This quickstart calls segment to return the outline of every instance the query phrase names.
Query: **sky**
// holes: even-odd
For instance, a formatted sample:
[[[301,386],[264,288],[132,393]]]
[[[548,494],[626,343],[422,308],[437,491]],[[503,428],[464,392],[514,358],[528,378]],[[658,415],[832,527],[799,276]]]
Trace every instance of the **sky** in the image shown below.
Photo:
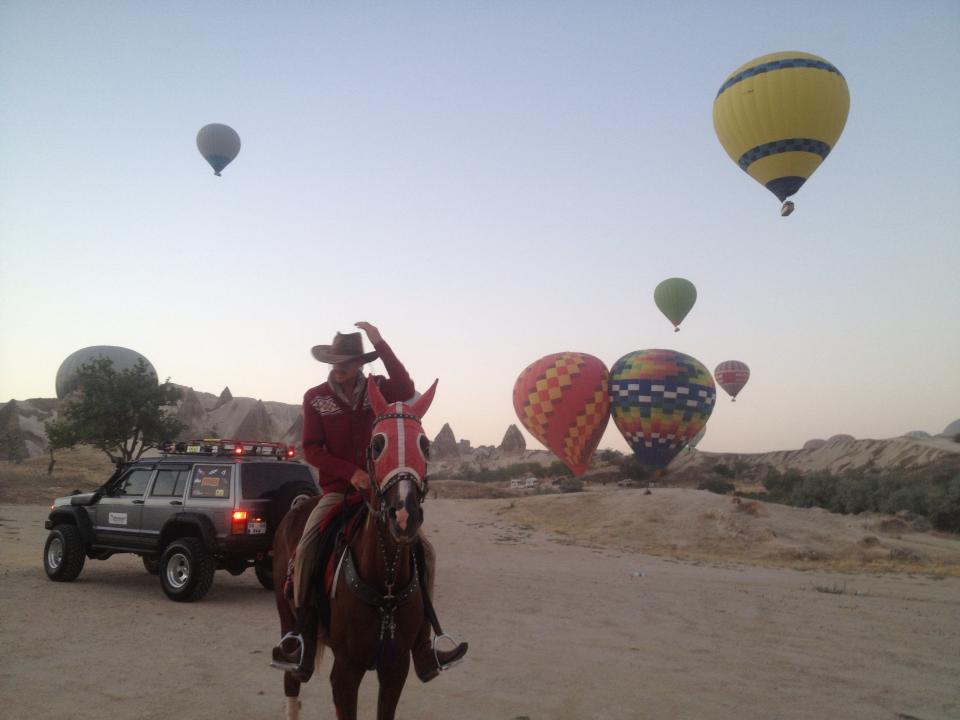
[[[327,373],[308,351],[361,320],[376,324],[419,386],[441,379],[425,428],[435,434],[444,422],[475,445],[498,444],[515,417],[510,394],[519,372],[542,355],[569,350],[593,354],[608,366],[638,348],[670,348],[692,355],[712,370],[721,360],[744,360],[753,374],[735,404],[721,391],[700,450],[746,452],[798,448],[808,439],[842,433],[883,439],[917,429],[937,433],[960,416],[960,8],[957,2],[804,3],[617,2],[187,3],[5,1],[0,6],[0,400],[53,397],[56,369],[71,352],[90,345],[128,346],[148,357],[162,378],[207,392],[295,403]],[[728,73],[755,57],[783,49],[820,54],[840,69],[850,87],[851,109],[844,133],[827,160],[797,195],[794,215],[780,218],[778,200],[729,160],[712,129],[712,101]],[[218,179],[196,150],[196,132],[209,122],[229,123],[242,137],[241,153]],[[656,283],[675,275],[692,280],[698,301],[677,334],[652,302]],[[600,447],[628,448],[611,421]]]

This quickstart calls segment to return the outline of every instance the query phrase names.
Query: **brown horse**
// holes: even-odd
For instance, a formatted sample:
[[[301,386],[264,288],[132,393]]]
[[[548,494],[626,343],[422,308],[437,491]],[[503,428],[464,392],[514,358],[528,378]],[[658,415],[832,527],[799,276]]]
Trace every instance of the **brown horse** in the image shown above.
[[[417,571],[424,565],[418,533],[423,517],[421,505],[426,495],[426,468],[429,443],[419,422],[433,400],[436,384],[411,404],[386,402],[371,379],[367,389],[375,415],[367,465],[372,482],[369,497],[363,497],[368,509],[362,524],[342,552],[333,556],[335,571],[329,596],[329,631],[318,638],[317,665],[321,660],[324,644],[331,649],[334,659],[330,677],[338,720],[355,720],[360,682],[369,669],[376,669],[379,681],[377,720],[392,720],[409,671],[412,649],[419,633],[430,628],[423,623],[426,611],[439,635],[440,630],[428,598],[433,580]],[[274,542],[274,578],[285,578],[289,559],[297,545],[307,519],[317,500],[311,500],[290,511],[277,529]],[[283,673],[288,720],[299,718],[301,681],[293,672]],[[295,622],[292,608],[279,580],[275,589],[282,634],[289,633]],[[324,592],[323,568],[317,570],[318,592]]]

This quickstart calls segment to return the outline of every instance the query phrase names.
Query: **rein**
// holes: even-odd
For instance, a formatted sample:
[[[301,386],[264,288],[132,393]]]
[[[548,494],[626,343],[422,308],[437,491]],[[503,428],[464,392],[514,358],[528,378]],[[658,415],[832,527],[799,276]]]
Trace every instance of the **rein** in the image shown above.
[[[370,479],[370,492],[362,494],[363,500],[377,527],[377,543],[384,561],[386,576],[384,583],[386,591],[382,594],[360,577],[350,546],[344,548],[342,559],[345,581],[352,594],[363,602],[379,610],[381,620],[377,646],[369,669],[379,666],[383,653],[384,642],[389,642],[391,664],[396,661],[396,611],[406,601],[415,595],[422,583],[420,576],[423,566],[422,549],[417,541],[411,549],[412,575],[407,585],[398,592],[394,592],[401,553],[405,547],[397,543],[392,560],[388,556],[384,535],[389,512],[384,509],[385,496],[396,484],[405,479],[411,481],[417,489],[418,501],[422,504],[427,496],[428,488],[426,475],[422,480],[412,473],[406,472],[394,473],[382,488],[374,479],[374,465],[372,446],[368,445],[366,452],[367,473]],[[383,421],[393,419],[411,420],[420,425],[420,418],[409,413],[386,413],[374,419],[373,428]],[[425,614],[437,632],[441,632],[428,592],[423,592]]]

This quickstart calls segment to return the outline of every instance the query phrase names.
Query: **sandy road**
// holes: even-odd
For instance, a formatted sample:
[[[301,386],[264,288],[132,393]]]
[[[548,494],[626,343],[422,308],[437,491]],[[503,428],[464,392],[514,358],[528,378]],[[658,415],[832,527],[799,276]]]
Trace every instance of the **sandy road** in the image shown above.
[[[960,719],[960,579],[806,572],[735,565],[705,565],[565,544],[559,538],[509,525],[498,513],[506,501],[430,500],[426,526],[440,553],[437,605],[445,628],[467,637],[472,647],[465,663],[425,686],[411,676],[400,703],[400,718],[484,720],[606,720],[644,718],[787,718]],[[271,594],[261,590],[251,572],[237,578],[218,572],[212,592],[199,604],[173,604],[133,556],[89,562],[76,583],[51,583],[40,566],[46,507],[0,505],[0,718],[13,720],[133,718],[282,719],[281,675],[266,664],[277,629]],[[332,718],[327,659],[303,694],[305,718]],[[361,715],[374,717],[376,678],[368,675],[361,694]]]

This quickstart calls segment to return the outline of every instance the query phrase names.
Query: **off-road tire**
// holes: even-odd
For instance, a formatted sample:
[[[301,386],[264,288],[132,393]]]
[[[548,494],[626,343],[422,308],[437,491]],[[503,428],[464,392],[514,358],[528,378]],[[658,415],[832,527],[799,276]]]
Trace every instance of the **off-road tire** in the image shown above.
[[[76,526],[69,524],[61,524],[53,528],[49,534],[44,547],[43,561],[46,574],[52,581],[67,582],[75,580],[83,569],[86,558],[81,539],[80,531]]]
[[[304,500],[319,495],[319,491],[314,485],[300,482],[296,482],[284,486],[278,491],[271,504],[271,516],[273,530],[277,528],[290,509]]]
[[[197,537],[185,537],[172,542],[164,551],[160,561],[159,572],[161,587],[169,599],[180,602],[194,602],[204,597],[211,588],[215,570],[214,560]]]
[[[272,558],[266,558],[255,562],[254,567],[256,578],[266,590],[274,590],[274,581],[272,563]]]
[[[143,566],[148,573],[152,575],[158,575],[160,568],[160,562],[159,558],[155,557],[142,556]]]

